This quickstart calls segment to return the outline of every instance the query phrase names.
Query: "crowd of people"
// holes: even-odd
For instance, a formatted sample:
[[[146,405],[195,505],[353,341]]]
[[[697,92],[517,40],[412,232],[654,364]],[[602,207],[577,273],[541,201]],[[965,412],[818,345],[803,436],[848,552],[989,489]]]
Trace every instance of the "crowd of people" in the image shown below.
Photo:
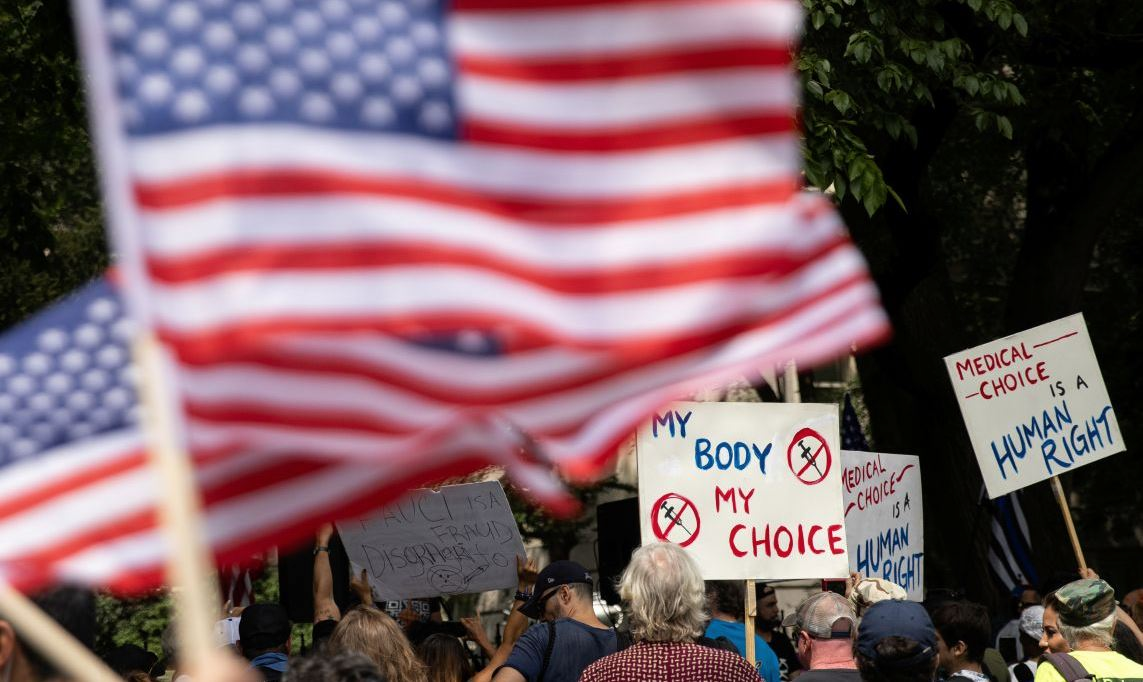
[[[618,584],[624,608],[618,623],[604,622],[595,608],[593,575],[574,561],[554,561],[537,574],[531,563],[519,563],[520,588],[499,644],[494,647],[475,618],[449,624],[441,617],[439,600],[376,602],[364,574],[350,582],[360,602],[343,614],[333,598],[326,529],[315,550],[313,646],[303,655],[290,655],[291,622],[280,604],[255,604],[218,623],[219,644],[242,656],[222,677],[183,664],[174,638],[164,638],[164,660],[130,645],[104,656],[110,668],[132,682],[270,681],[329,682],[612,682],[644,680],[679,682],[1038,682],[1143,680],[1143,635],[1138,622],[1143,613],[1138,591],[1121,607],[1111,586],[1093,573],[1040,594],[1030,587],[1018,591],[1014,617],[997,629],[984,606],[947,594],[934,596],[923,604],[905,600],[904,590],[883,580],[852,577],[845,595],[826,590],[812,594],[783,619],[772,586],[761,586],[757,593],[753,665],[748,663],[743,584],[731,581],[704,581],[695,559],[674,544],[656,543],[636,549]],[[50,662],[25,643],[11,624],[0,619],[0,681],[35,682],[61,678]],[[65,587],[36,598],[39,606],[85,644],[95,639],[94,598],[89,591]]]

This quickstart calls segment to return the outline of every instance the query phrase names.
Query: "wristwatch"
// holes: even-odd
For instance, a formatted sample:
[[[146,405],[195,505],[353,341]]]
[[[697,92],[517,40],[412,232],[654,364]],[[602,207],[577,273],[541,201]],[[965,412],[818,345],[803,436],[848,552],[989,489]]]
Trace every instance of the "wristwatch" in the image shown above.
[[[328,553],[331,549],[327,546],[320,545],[313,547],[313,554],[315,558],[318,553],[323,551]]]
[[[515,600],[522,601],[526,602],[531,599],[532,595],[530,592],[517,591],[515,595]]]

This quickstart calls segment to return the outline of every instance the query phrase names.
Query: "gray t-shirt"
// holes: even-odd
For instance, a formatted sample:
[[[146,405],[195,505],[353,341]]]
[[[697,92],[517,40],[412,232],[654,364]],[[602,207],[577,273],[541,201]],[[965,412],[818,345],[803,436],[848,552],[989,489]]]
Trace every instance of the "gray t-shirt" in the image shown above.
[[[817,670],[803,670],[794,682],[860,682],[861,679],[859,671],[855,669],[821,669]]]
[[[598,659],[616,652],[616,635],[615,630],[594,628],[574,620],[562,618],[555,621],[555,642],[544,677],[544,682],[576,682],[585,668]],[[515,669],[529,682],[537,682],[543,667],[544,655],[548,648],[549,628],[548,623],[539,623],[530,627],[517,642],[504,665]]]

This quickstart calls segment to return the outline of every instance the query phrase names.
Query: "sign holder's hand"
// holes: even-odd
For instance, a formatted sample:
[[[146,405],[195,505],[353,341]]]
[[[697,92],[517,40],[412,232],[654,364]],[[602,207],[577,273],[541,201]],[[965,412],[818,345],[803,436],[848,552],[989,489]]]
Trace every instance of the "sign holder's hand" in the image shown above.
[[[491,658],[495,655],[496,651],[489,640],[482,624],[480,618],[473,616],[461,618],[460,622],[464,626],[466,633],[466,638],[478,645],[484,653],[486,657]]]
[[[363,605],[370,606],[374,605],[373,590],[368,578],[368,574],[366,569],[362,569],[359,574],[352,575],[349,584],[350,589],[353,591]]]

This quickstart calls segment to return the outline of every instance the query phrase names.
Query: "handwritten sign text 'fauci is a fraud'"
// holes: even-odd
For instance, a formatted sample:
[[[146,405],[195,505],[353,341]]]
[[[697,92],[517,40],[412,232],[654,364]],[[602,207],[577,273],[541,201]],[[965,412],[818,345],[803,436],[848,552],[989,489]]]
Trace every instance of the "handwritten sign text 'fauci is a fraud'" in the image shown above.
[[[377,599],[408,599],[471,593],[511,587],[517,584],[516,557],[525,555],[518,529],[501,484],[495,481],[441,487],[437,490],[414,490],[405,498],[368,518],[338,523],[337,527],[351,562],[360,569],[366,569]]]
[[[850,569],[864,576],[886,579],[904,588],[910,600],[922,601],[924,597],[924,580],[923,573],[924,539],[920,462],[918,457],[869,452],[841,451],[842,479],[846,533],[849,545]]]
[[[1082,315],[1078,314],[948,356],[945,360],[990,498],[994,498],[1126,449],[1117,422]]]
[[[845,577],[848,567],[841,489],[841,471],[837,405],[753,403],[706,403],[680,402],[661,410],[638,429],[637,446],[642,543],[670,541],[692,552],[707,579],[768,579]]]

